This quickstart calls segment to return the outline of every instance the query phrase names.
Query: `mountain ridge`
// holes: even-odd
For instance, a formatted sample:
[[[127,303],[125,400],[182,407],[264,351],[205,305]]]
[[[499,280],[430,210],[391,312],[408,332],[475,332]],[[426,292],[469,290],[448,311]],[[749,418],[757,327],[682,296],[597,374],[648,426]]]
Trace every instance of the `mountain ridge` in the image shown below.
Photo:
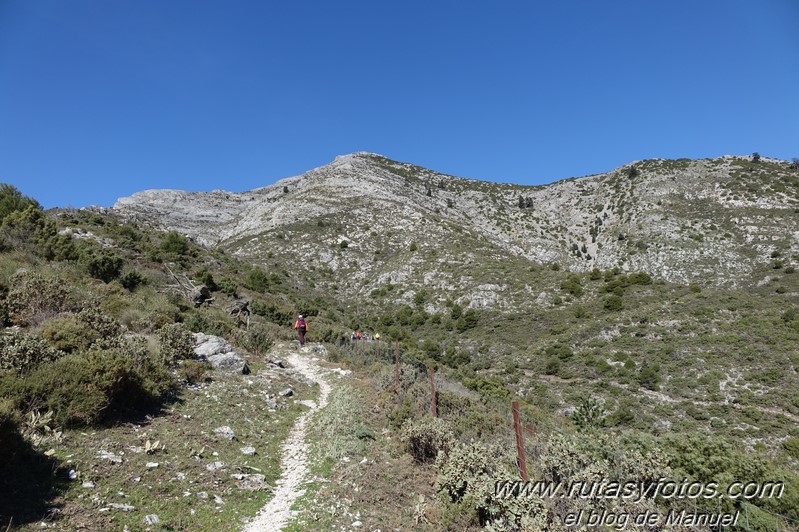
[[[412,244],[448,256],[447,243],[460,242],[468,247],[479,241],[510,258],[521,258],[535,265],[558,266],[577,272],[618,267],[624,271],[643,271],[668,281],[729,286],[752,285],[762,281],[774,251],[789,254],[799,252],[799,229],[794,212],[799,206],[796,191],[799,186],[799,172],[785,161],[734,156],[696,160],[652,159],[630,163],[609,172],[533,186],[489,182],[450,176],[365,151],[337,157],[330,163],[264,187],[238,193],[224,192],[143,191],[117,201],[111,210],[123,216],[180,232],[204,244],[224,247],[250,259],[276,252],[287,261],[294,255],[298,268],[305,272],[314,264],[325,264],[335,271],[372,284],[381,282],[377,269],[398,258],[394,270],[398,275],[408,262],[399,255]]]

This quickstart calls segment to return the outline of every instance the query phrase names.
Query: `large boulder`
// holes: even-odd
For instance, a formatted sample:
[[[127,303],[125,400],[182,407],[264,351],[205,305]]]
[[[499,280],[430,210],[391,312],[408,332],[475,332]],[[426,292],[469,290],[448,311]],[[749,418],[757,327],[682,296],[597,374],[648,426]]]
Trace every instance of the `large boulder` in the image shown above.
[[[207,335],[203,333],[194,333],[195,343],[194,353],[198,359],[209,362],[214,369],[246,374],[250,372],[246,362],[239,354],[235,352],[230,344],[222,338],[212,335]]]

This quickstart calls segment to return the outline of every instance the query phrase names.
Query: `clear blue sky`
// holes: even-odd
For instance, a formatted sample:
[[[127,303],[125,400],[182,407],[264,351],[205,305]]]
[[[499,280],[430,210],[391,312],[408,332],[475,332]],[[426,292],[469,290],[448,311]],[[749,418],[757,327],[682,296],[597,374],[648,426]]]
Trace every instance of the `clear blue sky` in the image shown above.
[[[116,198],[149,188],[248,190],[326,163],[340,154],[367,150],[454,175],[535,185],[605,171],[643,157],[694,158],[755,153],[786,159],[799,156],[799,2],[795,0],[672,0],[428,1],[378,2],[372,1],[0,0],[0,181],[10,183],[47,206],[111,205]]]

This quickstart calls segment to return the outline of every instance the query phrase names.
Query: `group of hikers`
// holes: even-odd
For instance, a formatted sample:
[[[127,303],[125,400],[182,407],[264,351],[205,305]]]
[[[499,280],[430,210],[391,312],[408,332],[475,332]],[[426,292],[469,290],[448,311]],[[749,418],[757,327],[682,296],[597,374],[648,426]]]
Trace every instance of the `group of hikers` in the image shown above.
[[[305,346],[305,336],[309,329],[306,321],[303,315],[298,315],[293,327],[298,333],[300,346]],[[369,341],[371,337],[367,333],[359,331],[352,331],[350,337],[350,341],[354,343],[361,341]],[[371,338],[372,341],[380,341],[380,333],[375,333]],[[345,338],[343,336],[340,342],[341,346],[345,342]]]
[[[353,342],[364,340],[362,341],[369,341],[370,337],[367,332],[362,333],[359,331],[353,331],[350,336],[350,341]],[[371,337],[372,340],[379,340],[381,334],[377,333]]]

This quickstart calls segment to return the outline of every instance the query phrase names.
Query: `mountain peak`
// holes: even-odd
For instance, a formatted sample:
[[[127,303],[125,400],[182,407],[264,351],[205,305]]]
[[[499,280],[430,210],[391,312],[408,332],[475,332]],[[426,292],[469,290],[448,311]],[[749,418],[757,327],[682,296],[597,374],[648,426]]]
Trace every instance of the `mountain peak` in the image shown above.
[[[652,159],[630,163],[606,173],[534,187],[455,178],[367,151],[337,156],[331,163],[257,190],[235,194],[150,191],[119,200],[113,210],[189,235],[203,243],[225,246],[242,255],[259,256],[279,248],[301,267],[312,268],[321,263],[347,278],[346,284],[411,276],[427,279],[431,265],[422,260],[387,265],[384,260],[415,243],[417,248],[435,250],[436,261],[449,264],[450,277],[471,275],[449,259],[454,248],[477,259],[482,254],[510,261],[525,261],[577,271],[619,268],[628,271],[642,271],[669,281],[737,286],[751,283],[773,252],[797,253],[791,237],[799,228],[793,213],[799,206],[794,187],[799,181],[794,168],[782,161],[732,157],[697,160]]]

